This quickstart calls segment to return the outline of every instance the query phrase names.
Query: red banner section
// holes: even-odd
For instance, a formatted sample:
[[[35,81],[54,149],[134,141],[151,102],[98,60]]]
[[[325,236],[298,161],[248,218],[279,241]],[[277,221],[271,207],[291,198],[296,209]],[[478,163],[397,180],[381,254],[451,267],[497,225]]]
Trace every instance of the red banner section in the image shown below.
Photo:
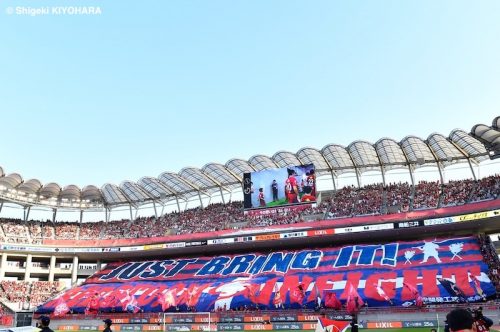
[[[416,211],[406,213],[348,218],[311,222],[299,223],[291,225],[278,225],[242,230],[244,231],[227,230],[205,233],[186,234],[180,235],[172,235],[167,237],[130,239],[86,240],[62,240],[44,239],[42,245],[64,247],[101,247],[130,246],[169,242],[196,241],[206,240],[212,238],[217,238],[235,236],[240,236],[270,232],[274,232],[286,230],[292,231],[297,230],[303,230],[308,232],[321,232],[313,235],[328,235],[319,230],[311,230],[320,228],[374,224],[381,224],[389,222],[406,221],[450,216],[494,209],[500,207],[500,200],[492,200],[483,202],[467,204],[466,205],[436,209]],[[328,230],[332,235],[334,230]]]

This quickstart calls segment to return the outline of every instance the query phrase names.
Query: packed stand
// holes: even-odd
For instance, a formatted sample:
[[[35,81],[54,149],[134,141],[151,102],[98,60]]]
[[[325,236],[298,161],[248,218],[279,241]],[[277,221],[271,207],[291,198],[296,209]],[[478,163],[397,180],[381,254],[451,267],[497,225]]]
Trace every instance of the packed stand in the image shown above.
[[[468,180],[454,181],[450,181],[446,184],[443,185],[443,191],[442,198],[441,207],[456,205],[462,205],[468,203],[470,196],[473,191],[476,184],[473,180],[467,179]]]
[[[391,183],[385,188],[386,194],[386,198],[388,211],[394,211],[390,208],[394,206],[397,210],[397,212],[408,212],[410,208],[410,200],[412,191],[412,187],[407,183]]]
[[[55,235],[57,239],[76,239],[78,238],[79,228],[79,224],[76,222],[63,222],[65,223],[58,222],[55,226]]]
[[[479,201],[497,199],[500,193],[500,176],[493,176],[477,181],[468,180],[452,181],[442,186],[439,182],[421,181],[414,187],[407,183],[388,184],[385,187],[381,184],[368,185],[361,188],[350,186],[339,189],[333,195],[318,203],[316,207],[311,207],[301,211],[285,209],[280,212],[256,217],[244,216],[242,202],[233,202],[226,204],[212,204],[204,208],[199,207],[180,212],[172,212],[159,217],[144,217],[133,220],[124,220],[108,222],[95,222],[89,223],[37,221],[24,222],[18,219],[0,219],[0,241],[11,243],[27,243],[40,244],[45,239],[85,240],[100,239],[133,238],[161,237],[170,235],[209,232],[226,229],[288,224],[325,218],[329,219],[402,212],[463,204]]]
[[[474,188],[470,196],[470,202],[474,202],[495,199],[499,198],[500,194],[500,176],[491,176],[484,178],[480,179]]]
[[[492,281],[496,288],[497,291],[500,295],[500,260],[498,254],[495,249],[493,245],[489,236],[483,234],[479,234],[478,239],[481,247],[481,251],[483,258],[484,262],[488,265],[489,269],[488,277]]]
[[[412,206],[413,210],[428,209],[436,208],[438,205],[440,193],[440,185],[438,181],[432,182],[425,181],[421,181],[416,185],[413,198],[413,202]]]
[[[3,232],[5,237],[5,241],[9,243],[31,243],[30,238],[28,234],[28,229],[26,224],[23,220],[17,219],[9,219],[8,222],[3,222],[3,219],[1,225],[2,223]]]
[[[9,302],[20,303],[26,303],[28,302],[30,286],[29,282],[23,281],[2,280],[0,284],[3,290],[5,298],[3,299]]]
[[[23,308],[25,304],[29,304],[31,308],[45,302],[56,295],[63,288],[63,284],[58,281],[51,282],[47,281],[32,281],[32,282],[12,280],[5,280],[0,282],[0,299],[3,301],[19,304],[20,308]]]
[[[60,282],[56,281],[52,282],[48,281],[33,281],[31,285],[29,296],[29,302],[31,307],[37,306],[43,303],[52,298],[61,290],[62,290],[63,286]]]

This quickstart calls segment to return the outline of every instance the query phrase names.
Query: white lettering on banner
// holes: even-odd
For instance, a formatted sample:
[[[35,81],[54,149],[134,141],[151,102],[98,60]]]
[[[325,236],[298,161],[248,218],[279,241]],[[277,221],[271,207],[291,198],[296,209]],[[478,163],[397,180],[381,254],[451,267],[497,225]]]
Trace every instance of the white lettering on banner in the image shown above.
[[[336,228],[335,231],[336,234],[349,233],[360,232],[371,231],[382,230],[393,229],[394,225],[391,223],[386,223],[384,224],[368,225],[364,226],[360,226],[341,228]]]
[[[282,233],[280,234],[280,238],[290,238],[305,237],[307,236],[307,232],[294,232],[290,233]]]
[[[207,244],[209,245],[220,244],[231,243],[235,242],[235,239],[233,238],[223,238],[219,239],[215,239],[207,240]]]
[[[444,218],[440,218],[430,219],[424,220],[424,225],[427,226],[436,225],[447,224],[455,222],[454,218],[450,217],[446,217]]]

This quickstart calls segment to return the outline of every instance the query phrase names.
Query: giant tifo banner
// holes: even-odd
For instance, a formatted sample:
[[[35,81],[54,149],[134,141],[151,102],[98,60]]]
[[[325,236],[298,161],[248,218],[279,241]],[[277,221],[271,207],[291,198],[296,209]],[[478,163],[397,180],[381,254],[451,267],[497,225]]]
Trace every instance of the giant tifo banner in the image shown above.
[[[90,277],[84,284],[71,290],[39,307],[39,313],[85,312],[98,311],[105,312],[138,311],[149,312],[197,310],[206,311],[258,306],[262,309],[315,307],[319,306],[336,307],[340,304],[345,305],[352,292],[360,294],[355,303],[364,303],[370,306],[401,305],[406,306],[450,302],[476,302],[495,295],[494,287],[488,277],[488,269],[482,258],[478,241],[473,237],[456,237],[407,242],[392,242],[384,244],[360,244],[334,247],[263,253],[250,253],[209,257],[172,259],[114,263]]]

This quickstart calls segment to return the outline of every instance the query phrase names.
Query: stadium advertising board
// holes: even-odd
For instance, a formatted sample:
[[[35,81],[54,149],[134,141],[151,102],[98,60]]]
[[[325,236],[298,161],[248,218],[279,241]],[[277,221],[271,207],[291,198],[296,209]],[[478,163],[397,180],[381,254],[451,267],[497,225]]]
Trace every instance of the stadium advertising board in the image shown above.
[[[112,263],[86,280],[83,285],[72,289],[63,294],[61,299],[51,300],[39,308],[39,313],[50,313],[62,301],[75,312],[101,311],[105,312],[136,311],[140,310],[148,312],[187,310],[192,307],[201,312],[221,308],[231,309],[244,306],[266,308],[314,308],[320,300],[323,306],[333,294],[344,303],[349,294],[349,289],[356,288],[362,299],[370,306],[399,305],[408,306],[417,305],[420,298],[423,303],[438,303],[464,301],[473,302],[494,296],[495,290],[488,276],[487,266],[483,261],[478,242],[475,237],[459,237],[407,242],[394,242],[382,244],[359,244],[340,247],[226,255],[207,257]]]
[[[243,174],[244,210],[268,208],[273,208],[298,204],[310,204],[316,202],[316,184],[315,169],[313,164],[299,166],[290,166],[285,168],[269,169],[257,172],[247,173]]]

